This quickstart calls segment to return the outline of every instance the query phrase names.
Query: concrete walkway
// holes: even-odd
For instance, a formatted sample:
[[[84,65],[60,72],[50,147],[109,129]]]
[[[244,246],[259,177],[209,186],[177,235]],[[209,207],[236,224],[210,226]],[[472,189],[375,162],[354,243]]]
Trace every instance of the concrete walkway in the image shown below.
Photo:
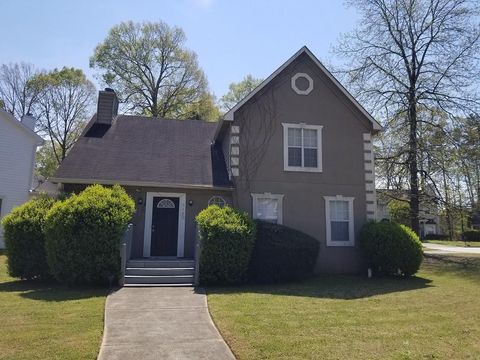
[[[230,360],[235,358],[214,325],[208,312],[206,296],[204,291],[185,287],[141,287],[137,288],[123,288],[113,293],[107,297],[105,314],[105,330],[98,360],[136,360],[203,359]]]
[[[444,245],[428,243],[423,243],[424,252],[432,254],[480,254],[480,247],[459,247]]]

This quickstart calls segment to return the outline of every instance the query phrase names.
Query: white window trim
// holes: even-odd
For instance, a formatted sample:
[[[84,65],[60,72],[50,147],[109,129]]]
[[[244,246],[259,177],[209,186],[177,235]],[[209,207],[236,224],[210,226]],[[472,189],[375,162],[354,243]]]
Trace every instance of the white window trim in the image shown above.
[[[319,125],[309,125],[302,123],[295,124],[291,123],[282,123],[284,135],[283,148],[284,146],[284,171],[310,172],[322,172],[322,132],[323,126]],[[307,129],[317,130],[317,167],[307,167],[299,166],[301,167],[291,166],[288,165],[288,129],[292,129]],[[304,157],[303,146],[302,147],[302,162]],[[303,136],[302,141],[303,143]]]
[[[186,193],[174,193],[152,192],[147,192],[146,197],[145,219],[144,232],[144,238],[143,257],[150,257],[151,253],[151,229],[152,223],[153,201],[153,197],[168,197],[179,198],[179,215],[177,241],[177,257],[181,258],[184,257],[185,226],[186,208]]]
[[[325,202],[325,209],[326,231],[326,240],[327,246],[332,247],[353,246],[355,245],[354,230],[354,214],[353,205],[354,197],[345,197],[341,195],[334,196],[324,196]],[[330,201],[348,201],[349,205],[348,204],[350,218],[349,223],[349,242],[331,241],[331,231],[330,208]]]
[[[223,202],[223,206],[220,207],[224,207],[228,205],[226,200],[222,196],[216,195],[215,195],[211,197],[210,198],[207,203],[208,206],[212,205],[211,202],[216,198],[221,199]],[[217,204],[216,204],[214,205],[219,205]]]
[[[252,209],[252,214],[254,219],[257,219],[257,214],[258,200],[261,199],[275,199],[278,201],[277,216],[277,224],[283,224],[283,199],[284,195],[283,194],[259,193],[252,193],[251,195],[253,200]]]

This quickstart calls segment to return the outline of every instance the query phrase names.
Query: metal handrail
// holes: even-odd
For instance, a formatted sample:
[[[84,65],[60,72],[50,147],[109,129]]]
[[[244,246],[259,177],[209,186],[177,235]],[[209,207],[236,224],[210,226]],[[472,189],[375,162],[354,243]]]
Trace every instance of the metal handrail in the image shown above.
[[[201,249],[201,238],[200,234],[197,223],[195,226],[195,265],[194,286],[198,286],[200,281],[199,280],[200,263]]]
[[[133,224],[129,223],[121,239],[120,249],[121,265],[121,275],[119,281],[119,285],[123,287],[125,280],[125,273],[128,259],[130,259],[132,242],[133,232]]]

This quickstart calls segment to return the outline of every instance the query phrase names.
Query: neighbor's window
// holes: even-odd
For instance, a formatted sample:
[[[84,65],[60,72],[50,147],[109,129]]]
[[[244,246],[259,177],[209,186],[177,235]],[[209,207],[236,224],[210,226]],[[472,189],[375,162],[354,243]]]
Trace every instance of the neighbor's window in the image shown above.
[[[279,224],[283,224],[283,195],[277,194],[263,193],[265,194],[252,194],[253,202],[253,218]]]
[[[327,246],[354,246],[354,232],[353,209],[353,202],[354,198],[338,195],[334,197],[325,197],[326,213],[326,226]]]
[[[225,199],[219,196],[212,196],[209,200],[208,202],[208,206],[212,205],[216,205],[220,207],[224,207],[226,204],[226,203]]]
[[[299,124],[289,124],[283,123],[284,131],[284,170],[289,171],[302,171],[321,172],[322,170],[321,147],[321,138],[322,126]]]

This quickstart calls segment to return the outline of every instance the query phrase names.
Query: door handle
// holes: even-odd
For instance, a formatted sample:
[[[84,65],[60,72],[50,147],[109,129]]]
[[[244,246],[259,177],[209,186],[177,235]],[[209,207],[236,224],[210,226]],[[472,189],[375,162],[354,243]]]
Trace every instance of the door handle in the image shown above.
[[[155,230],[155,225],[152,225],[151,228],[151,232],[154,232]]]

